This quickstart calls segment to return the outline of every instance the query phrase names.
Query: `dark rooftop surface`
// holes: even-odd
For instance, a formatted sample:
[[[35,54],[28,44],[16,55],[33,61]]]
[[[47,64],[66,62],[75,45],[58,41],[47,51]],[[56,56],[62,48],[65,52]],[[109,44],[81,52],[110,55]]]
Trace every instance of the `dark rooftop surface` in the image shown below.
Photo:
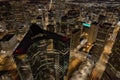
[[[9,34],[5,35],[1,40],[0,38],[0,41],[8,41],[15,35],[13,34]]]

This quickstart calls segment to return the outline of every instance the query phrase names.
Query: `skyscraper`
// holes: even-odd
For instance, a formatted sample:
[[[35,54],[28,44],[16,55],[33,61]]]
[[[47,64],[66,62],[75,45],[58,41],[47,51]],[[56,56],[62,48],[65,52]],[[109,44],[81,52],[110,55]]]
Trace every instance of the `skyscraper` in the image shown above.
[[[97,38],[98,30],[99,27],[97,23],[93,23],[89,29],[88,36],[88,42],[90,43],[94,43],[95,42]]]

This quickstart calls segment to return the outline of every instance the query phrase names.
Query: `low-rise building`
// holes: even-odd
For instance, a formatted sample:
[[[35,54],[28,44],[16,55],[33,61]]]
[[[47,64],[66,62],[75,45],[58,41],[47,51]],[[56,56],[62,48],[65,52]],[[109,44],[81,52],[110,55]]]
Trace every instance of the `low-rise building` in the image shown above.
[[[3,51],[4,50],[8,50],[6,51],[13,49],[14,49],[14,48],[17,43],[17,39],[15,34],[7,34],[1,39],[0,40],[0,45]]]

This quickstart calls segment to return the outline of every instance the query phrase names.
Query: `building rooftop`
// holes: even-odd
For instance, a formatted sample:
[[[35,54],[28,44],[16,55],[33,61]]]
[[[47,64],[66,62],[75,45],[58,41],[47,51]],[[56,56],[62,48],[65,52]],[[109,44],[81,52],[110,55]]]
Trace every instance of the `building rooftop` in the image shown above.
[[[8,41],[15,35],[13,34],[9,34],[5,35],[1,40],[0,38],[0,41]]]

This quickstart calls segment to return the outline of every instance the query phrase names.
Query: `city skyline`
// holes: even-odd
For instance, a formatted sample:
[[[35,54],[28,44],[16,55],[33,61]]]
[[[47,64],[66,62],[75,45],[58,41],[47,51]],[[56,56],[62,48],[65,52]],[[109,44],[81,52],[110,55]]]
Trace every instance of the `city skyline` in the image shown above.
[[[10,0],[12,1],[4,0],[0,0],[0,80],[112,80],[120,80],[120,58],[119,60],[120,54],[120,4],[119,0],[61,0]]]

